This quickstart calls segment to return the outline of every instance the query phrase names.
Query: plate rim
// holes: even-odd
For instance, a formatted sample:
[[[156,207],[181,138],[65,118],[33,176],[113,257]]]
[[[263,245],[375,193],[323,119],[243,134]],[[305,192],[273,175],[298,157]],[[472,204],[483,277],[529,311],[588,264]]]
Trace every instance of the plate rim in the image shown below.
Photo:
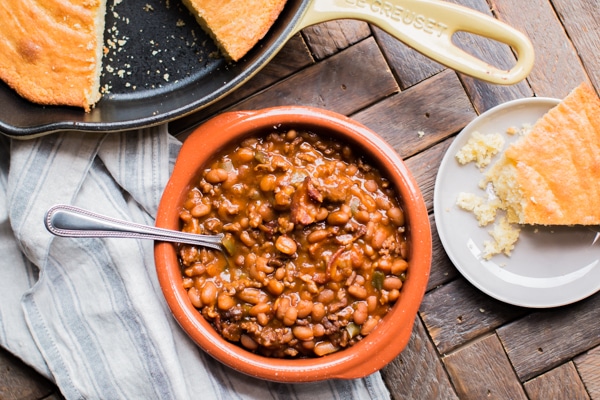
[[[529,97],[511,100],[493,107],[479,115],[470,122],[456,135],[444,154],[437,173],[434,185],[433,208],[435,221],[439,238],[442,245],[449,259],[461,275],[470,283],[482,292],[491,297],[508,304],[535,309],[560,307],[580,301],[596,293],[600,290],[600,284],[592,291],[584,293],[578,296],[571,296],[566,300],[562,298],[555,302],[534,302],[516,301],[505,294],[499,293],[489,289],[484,282],[479,281],[469,273],[468,269],[463,266],[446,235],[446,233],[443,228],[444,222],[440,189],[444,175],[445,166],[454,158],[452,152],[456,150],[453,145],[460,135],[469,133],[484,120],[496,114],[524,105],[532,104],[540,106],[546,104],[549,110],[560,103],[561,99],[550,97]]]

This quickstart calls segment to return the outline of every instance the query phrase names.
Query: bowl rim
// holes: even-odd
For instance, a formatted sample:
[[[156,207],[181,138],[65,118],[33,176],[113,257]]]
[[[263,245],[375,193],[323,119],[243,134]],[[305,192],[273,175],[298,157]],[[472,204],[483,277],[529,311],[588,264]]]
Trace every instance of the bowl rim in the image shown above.
[[[218,152],[231,141],[269,131],[286,130],[291,127],[308,129],[333,136],[356,135],[352,143],[367,148],[369,160],[382,166],[386,176],[395,186],[406,214],[411,249],[409,271],[399,299],[373,332],[351,347],[320,358],[298,359],[277,359],[254,354],[220,337],[208,322],[193,308],[183,287],[174,244],[155,242],[155,262],[159,283],[166,301],[174,317],[182,328],[205,352],[225,364],[245,374],[272,381],[283,382],[308,382],[334,378],[349,379],[364,377],[384,367],[406,347],[428,282],[432,255],[432,238],[428,212],[420,190],[414,178],[396,151],[376,133],[356,121],[337,113],[319,108],[302,106],[281,106],[252,111],[227,112],[212,118],[194,130],[182,145],[171,176],[161,198],[155,223],[157,227],[179,229],[178,213],[183,199],[207,158]],[[394,174],[387,170],[386,165],[392,167]],[[206,140],[217,147],[208,146]],[[385,322],[397,318],[395,323]]]

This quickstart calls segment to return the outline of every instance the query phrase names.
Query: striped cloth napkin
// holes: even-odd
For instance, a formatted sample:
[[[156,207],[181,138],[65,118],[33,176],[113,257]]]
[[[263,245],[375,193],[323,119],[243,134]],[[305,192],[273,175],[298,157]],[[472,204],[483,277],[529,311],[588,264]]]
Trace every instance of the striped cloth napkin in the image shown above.
[[[78,239],[54,237],[44,228],[43,217],[48,208],[57,203],[71,204],[122,219],[151,224],[181,143],[168,133],[165,125],[126,133],[58,133],[27,141],[19,141],[0,136],[0,344],[56,384],[67,399],[321,399],[390,399],[379,372],[361,380],[337,380],[291,385],[268,382],[246,376],[226,367],[201,351],[180,328],[170,314],[160,290],[154,268],[153,242],[128,239]]]

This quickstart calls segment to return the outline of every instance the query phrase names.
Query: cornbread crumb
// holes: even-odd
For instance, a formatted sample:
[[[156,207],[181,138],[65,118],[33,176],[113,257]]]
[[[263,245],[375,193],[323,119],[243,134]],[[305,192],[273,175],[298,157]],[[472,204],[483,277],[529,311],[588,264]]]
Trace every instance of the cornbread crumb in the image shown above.
[[[479,226],[485,226],[493,222],[496,218],[497,211],[501,208],[501,202],[497,197],[489,200],[471,193],[462,192],[458,194],[457,205],[464,210],[473,212],[477,219]]]
[[[478,168],[482,169],[489,165],[493,157],[503,148],[505,141],[504,137],[500,134],[496,133],[486,134],[482,134],[478,131],[474,131],[468,141],[457,153],[455,157],[460,164],[464,165],[474,161]]]
[[[506,217],[501,217],[499,223],[494,224],[493,229],[489,232],[493,239],[493,240],[484,241],[484,247],[483,258],[489,260],[494,255],[503,253],[509,257],[520,235],[520,228],[514,225],[509,223]]]

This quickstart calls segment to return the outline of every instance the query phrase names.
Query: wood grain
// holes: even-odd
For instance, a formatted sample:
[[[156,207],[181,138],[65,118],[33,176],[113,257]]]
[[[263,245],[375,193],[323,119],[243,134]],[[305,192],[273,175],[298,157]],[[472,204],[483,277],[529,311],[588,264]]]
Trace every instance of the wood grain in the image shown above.
[[[453,280],[460,275],[455,267],[448,257],[442,245],[437,232],[437,227],[432,214],[430,220],[432,232],[432,247],[433,259],[427,291],[429,291]]]
[[[600,43],[600,30],[598,26],[598,15],[600,15],[600,2],[592,0],[551,0],[564,26],[567,33],[575,46],[577,52],[586,71],[597,90],[600,88],[600,59],[598,56],[598,43]]]
[[[452,71],[446,71],[405,91],[401,92],[351,116],[358,121],[364,124],[379,134],[390,143],[403,158],[407,158],[428,148],[455,133],[461,129],[476,116],[472,106],[465,94],[460,82]]]
[[[313,66],[309,67],[269,88],[269,92],[263,92],[250,97],[231,108],[233,110],[252,110],[267,107],[286,105],[302,105],[325,108],[346,115],[352,114],[377,102],[399,91],[397,84],[388,68],[382,55],[373,38],[369,38]],[[297,87],[318,88],[318,90],[310,90],[298,91]],[[371,76],[369,80],[360,78],[367,75]]]
[[[560,22],[551,4],[546,0],[530,0],[525,2],[521,0],[492,0],[491,4],[495,13],[498,18],[526,34],[531,40],[535,50],[535,62],[534,67],[528,78],[529,83],[537,96],[564,98],[570,91],[588,78],[574,46]],[[543,24],[539,24],[539,20],[544,20]],[[533,13],[537,18],[530,18]],[[555,44],[562,43],[561,47]],[[564,3],[573,4],[569,1]]]
[[[525,314],[528,310],[500,302],[486,295],[471,285],[463,277],[453,281],[427,293],[420,309],[421,316],[438,350],[442,354],[452,351],[471,340],[490,332],[496,328]]]
[[[514,400],[527,399],[524,390],[511,367],[510,363],[503,351],[501,343],[495,335],[490,335],[475,341],[455,352],[444,357],[443,361],[453,382],[458,394],[461,399],[497,399],[501,400],[508,399]]]
[[[523,381],[530,379],[553,368],[587,350],[600,344],[600,337],[595,329],[588,329],[600,320],[600,293],[573,305],[550,310],[539,311],[499,328],[498,334],[519,377]]]
[[[327,22],[308,27],[303,29],[302,33],[315,59],[320,60],[324,59],[364,39],[370,36],[371,32],[367,23],[355,20],[342,19]]]
[[[38,375],[20,360],[5,350],[0,347],[0,399],[40,399],[51,394],[56,388],[46,379]]]
[[[417,316],[410,340],[405,350],[387,366],[382,371],[382,376],[387,383],[394,399],[402,400],[407,399],[458,399],[445,370],[434,348],[420,319]]]
[[[587,390],[592,398],[596,399],[600,399],[600,347],[595,347],[576,357],[575,356],[574,362],[579,374],[580,375]]]
[[[525,383],[524,386],[530,400],[562,399],[577,400],[589,400],[590,398],[582,381],[575,367],[572,362],[568,362],[556,368]]]

